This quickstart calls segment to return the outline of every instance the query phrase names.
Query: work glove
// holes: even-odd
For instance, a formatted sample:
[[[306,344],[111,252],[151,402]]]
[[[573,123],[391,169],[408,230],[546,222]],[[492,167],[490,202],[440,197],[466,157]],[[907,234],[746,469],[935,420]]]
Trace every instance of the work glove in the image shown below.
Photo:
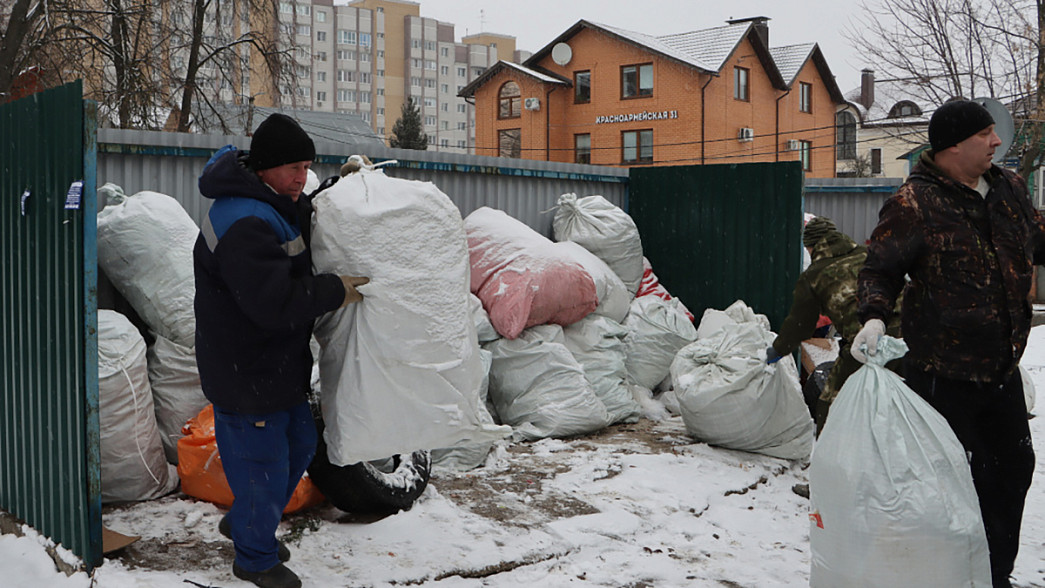
[[[885,325],[883,321],[879,319],[869,319],[853,339],[850,350],[851,355],[860,362],[866,364],[867,362],[867,356],[876,356],[878,343],[880,339],[885,333]],[[866,357],[864,352],[866,347]]]
[[[766,350],[766,364],[771,365],[775,363],[781,359],[782,355],[781,356],[771,344]]]
[[[341,306],[344,307],[351,303],[360,302],[363,298],[362,294],[357,291],[356,286],[360,286],[369,283],[369,278],[363,277],[357,277],[342,275],[340,278],[343,284],[345,291],[345,298]]]

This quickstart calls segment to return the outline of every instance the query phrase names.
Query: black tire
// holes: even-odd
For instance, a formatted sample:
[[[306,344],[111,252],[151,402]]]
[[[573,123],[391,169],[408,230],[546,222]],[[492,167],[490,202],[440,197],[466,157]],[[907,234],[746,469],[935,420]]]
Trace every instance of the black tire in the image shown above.
[[[394,456],[391,460],[391,467],[381,468],[374,462],[362,462],[345,466],[334,465],[329,460],[323,436],[324,425],[321,419],[315,419],[319,438],[316,453],[308,469],[308,473],[314,484],[333,505],[343,511],[361,514],[389,515],[404,510],[409,510],[418,497],[423,493],[429,481],[431,460],[429,450],[418,450],[407,456]]]
[[[825,387],[828,376],[834,364],[834,361],[828,361],[818,365],[806,380],[802,390],[804,398],[812,418],[816,419],[817,406],[819,398]]]

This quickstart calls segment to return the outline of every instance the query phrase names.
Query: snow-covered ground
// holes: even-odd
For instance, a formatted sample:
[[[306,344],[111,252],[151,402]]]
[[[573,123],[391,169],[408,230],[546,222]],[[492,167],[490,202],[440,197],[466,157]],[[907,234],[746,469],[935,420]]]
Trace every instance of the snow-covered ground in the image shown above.
[[[807,482],[807,471],[801,464],[693,443],[679,418],[614,427],[596,436],[501,446],[493,453],[487,466],[462,475],[439,474],[411,510],[375,521],[363,521],[328,506],[287,518],[282,529],[294,556],[288,565],[302,577],[305,586],[322,587],[411,585],[462,588],[486,586],[763,587],[808,585],[810,563],[808,501],[791,490],[794,485]],[[223,512],[217,507],[177,495],[107,511],[104,522],[110,529],[143,538],[128,549],[135,555],[109,558],[90,578],[82,572],[69,577],[58,572],[44,550],[43,539],[30,528],[22,538],[0,535],[0,586],[143,588],[225,587],[250,586],[231,575],[231,546],[215,529]],[[1014,576],[1016,586],[1045,588],[1045,417],[1031,420],[1038,465],[1025,513],[1021,549]],[[1039,391],[1045,390],[1045,326],[1034,327],[1024,363]]]

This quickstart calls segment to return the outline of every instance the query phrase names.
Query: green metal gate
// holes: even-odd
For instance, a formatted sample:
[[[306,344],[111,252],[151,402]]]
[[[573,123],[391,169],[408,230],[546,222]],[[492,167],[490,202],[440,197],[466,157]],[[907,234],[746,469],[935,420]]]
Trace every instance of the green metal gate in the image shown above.
[[[97,290],[95,170],[95,119],[93,103],[83,101],[80,81],[0,106],[0,392],[0,507],[83,559],[88,570],[101,563],[102,550],[97,367]]]
[[[698,320],[706,308],[722,309],[741,299],[756,312],[767,315],[776,330],[789,311],[794,284],[801,271],[801,238],[803,215],[803,172],[798,162],[641,168],[631,168],[629,189],[629,211],[638,226],[645,254],[661,282],[693,312]]]

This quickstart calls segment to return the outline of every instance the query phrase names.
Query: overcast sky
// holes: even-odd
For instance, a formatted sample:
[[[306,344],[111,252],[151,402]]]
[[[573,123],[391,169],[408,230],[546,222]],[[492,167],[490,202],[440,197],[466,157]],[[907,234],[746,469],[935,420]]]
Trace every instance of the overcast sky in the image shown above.
[[[589,0],[419,0],[421,15],[454,24],[457,40],[466,35],[488,32],[515,36],[518,49],[536,52],[579,20],[584,19],[597,23],[654,35],[677,33],[722,26],[727,19],[760,16],[769,17],[770,45],[774,47],[809,42],[818,42],[843,94],[858,86],[861,68],[869,66],[858,57],[843,36],[841,31],[860,15],[859,2],[854,0]]]

